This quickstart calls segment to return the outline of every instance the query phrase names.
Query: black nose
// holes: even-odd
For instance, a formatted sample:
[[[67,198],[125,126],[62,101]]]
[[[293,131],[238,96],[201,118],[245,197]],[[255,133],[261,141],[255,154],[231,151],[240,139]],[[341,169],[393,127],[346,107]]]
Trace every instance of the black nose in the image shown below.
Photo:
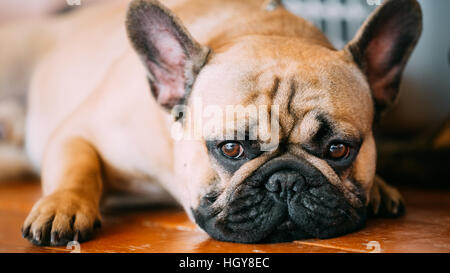
[[[305,184],[304,178],[299,172],[291,170],[283,170],[272,174],[265,185],[266,188],[269,192],[278,193],[280,194],[280,197],[285,198],[287,197],[288,193],[296,192],[297,193],[301,192]]]

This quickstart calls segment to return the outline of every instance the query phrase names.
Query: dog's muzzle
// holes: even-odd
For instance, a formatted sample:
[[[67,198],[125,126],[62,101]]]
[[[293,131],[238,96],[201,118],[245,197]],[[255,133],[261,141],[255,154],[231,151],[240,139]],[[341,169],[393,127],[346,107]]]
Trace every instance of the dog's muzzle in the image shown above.
[[[327,238],[341,235],[359,229],[364,225],[366,217],[366,211],[365,207],[354,208],[339,190],[329,182],[323,174],[310,164],[302,160],[296,160],[274,159],[264,164],[251,176],[237,186],[232,195],[220,200],[228,200],[223,204],[217,204],[220,193],[212,192],[203,197],[198,208],[193,210],[194,217],[198,225],[206,231],[209,235],[218,240],[244,243],[283,242],[314,237],[319,238]],[[364,205],[364,194],[356,193]]]

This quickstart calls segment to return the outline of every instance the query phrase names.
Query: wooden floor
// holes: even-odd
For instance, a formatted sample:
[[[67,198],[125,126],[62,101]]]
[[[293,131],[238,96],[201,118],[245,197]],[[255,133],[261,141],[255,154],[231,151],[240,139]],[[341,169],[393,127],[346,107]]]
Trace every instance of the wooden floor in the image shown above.
[[[399,219],[371,219],[363,230],[342,237],[325,240],[308,240],[277,244],[240,244],[219,242],[209,238],[206,234],[199,230],[190,222],[182,211],[168,208],[131,210],[124,210],[111,212],[104,216],[103,227],[94,240],[80,245],[81,252],[252,252],[256,253],[263,252],[367,252],[375,251],[384,252],[450,252],[450,192],[402,189],[407,205],[407,215]],[[21,225],[32,205],[40,197],[40,187],[38,182],[23,182],[19,183],[9,183],[0,185],[0,252],[71,252],[64,247],[36,247],[21,237],[20,230]]]

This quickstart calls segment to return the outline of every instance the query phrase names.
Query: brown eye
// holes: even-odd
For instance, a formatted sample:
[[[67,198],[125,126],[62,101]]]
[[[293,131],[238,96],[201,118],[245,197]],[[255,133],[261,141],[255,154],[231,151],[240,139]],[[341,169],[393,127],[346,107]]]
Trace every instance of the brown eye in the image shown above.
[[[336,144],[333,144],[329,146],[328,152],[328,156],[333,159],[340,159],[348,156],[350,150],[348,146],[344,144],[340,143]]]
[[[223,154],[228,157],[231,158],[238,158],[242,155],[244,150],[241,144],[233,142],[229,142],[222,145],[221,149]]]

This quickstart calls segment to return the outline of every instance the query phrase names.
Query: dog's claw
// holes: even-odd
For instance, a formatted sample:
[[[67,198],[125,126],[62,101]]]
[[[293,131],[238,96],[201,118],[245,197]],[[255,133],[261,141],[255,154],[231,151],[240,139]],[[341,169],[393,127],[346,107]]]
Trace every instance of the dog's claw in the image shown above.
[[[33,244],[41,246],[45,244],[45,240],[44,242],[42,235],[42,233],[39,229],[39,231],[36,231],[32,237],[32,242]]]
[[[50,244],[53,246],[61,246],[66,245],[69,240],[65,239],[65,236],[61,235],[61,233],[59,232],[52,232],[51,235]]]
[[[22,227],[22,236],[23,238],[27,238],[29,234],[30,226],[25,226],[27,227]]]
[[[393,214],[397,214],[398,212],[398,203],[396,201],[392,200],[391,199],[390,206],[389,205],[388,210],[392,211]]]
[[[50,241],[52,245],[55,245],[58,240],[59,242],[59,234],[56,232],[52,232],[51,235],[51,239]]]
[[[22,228],[22,236],[34,244],[41,246],[47,245],[58,246],[66,245],[70,241],[74,240],[79,242],[88,240],[92,237],[94,232],[100,225],[98,210],[89,205],[92,203],[86,201],[78,196],[70,196],[70,193],[65,193],[63,197],[66,203],[61,202],[59,196],[50,196],[46,197],[40,201],[27,218]]]
[[[74,237],[73,236],[73,241],[79,241],[80,239],[80,231],[76,231]]]

